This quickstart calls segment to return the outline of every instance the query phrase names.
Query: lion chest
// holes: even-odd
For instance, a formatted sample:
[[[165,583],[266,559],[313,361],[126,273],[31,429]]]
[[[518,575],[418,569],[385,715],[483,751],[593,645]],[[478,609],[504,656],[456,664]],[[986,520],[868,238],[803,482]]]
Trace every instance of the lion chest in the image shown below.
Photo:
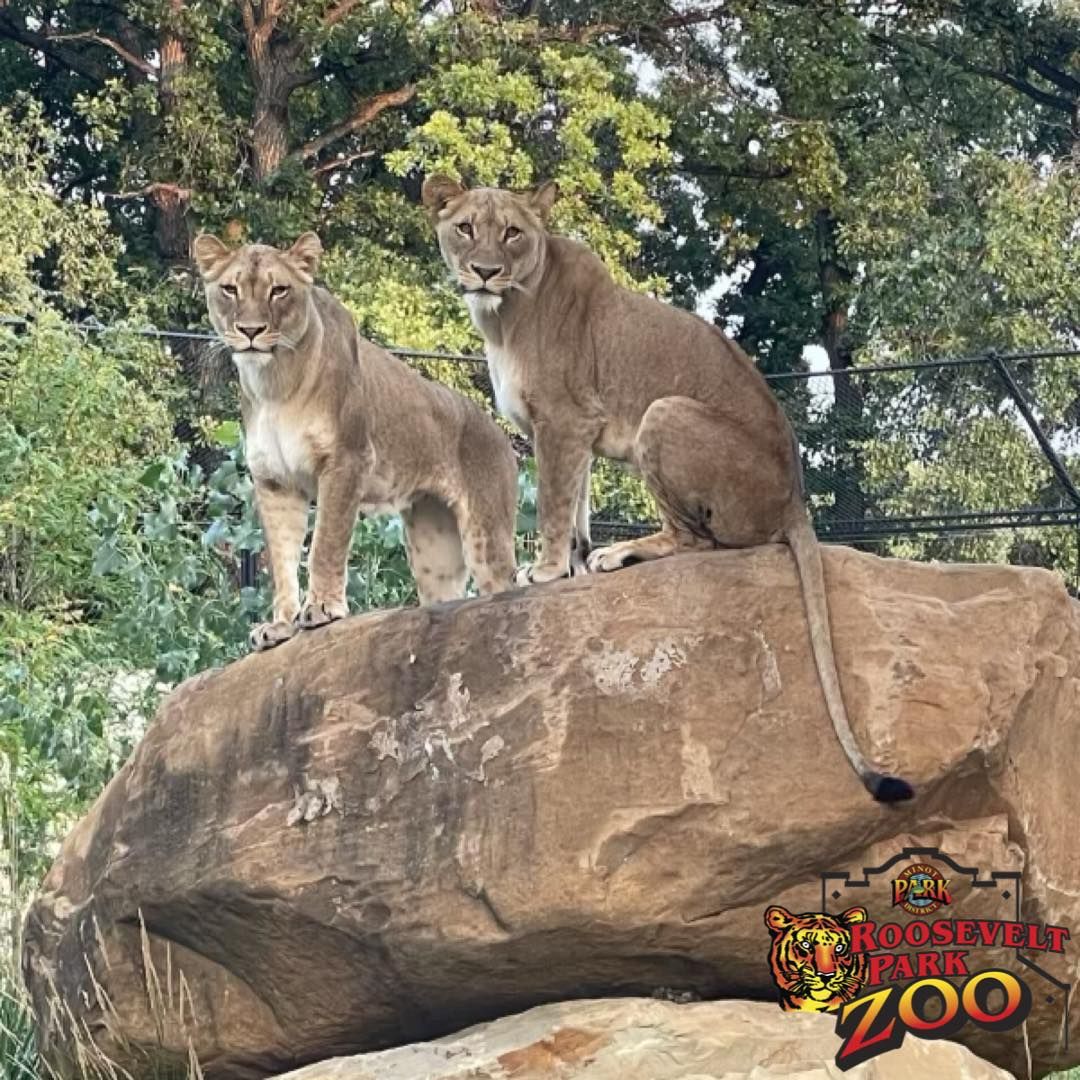
[[[314,497],[317,486],[315,471],[317,433],[282,406],[263,402],[252,407],[245,426],[245,451],[251,473],[257,480],[271,481]]]
[[[521,367],[507,350],[489,345],[487,349],[488,366],[495,400],[498,411],[526,435],[532,435],[532,420],[524,397]]]

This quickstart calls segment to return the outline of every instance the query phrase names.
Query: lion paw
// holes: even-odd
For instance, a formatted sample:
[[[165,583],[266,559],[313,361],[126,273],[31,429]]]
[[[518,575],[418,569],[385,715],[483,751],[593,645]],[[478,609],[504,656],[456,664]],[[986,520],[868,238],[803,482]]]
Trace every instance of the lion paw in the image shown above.
[[[602,573],[615,571],[631,565],[638,560],[621,544],[615,544],[609,546],[595,549],[589,555],[587,561],[587,568],[590,573]]]
[[[303,605],[295,620],[296,628],[303,630],[308,630],[317,628],[348,616],[348,607],[346,601],[320,601],[309,598]]]
[[[532,584],[542,584],[547,582],[579,576],[586,572],[584,566],[575,566],[573,562],[568,566],[549,566],[542,564],[524,564],[517,569],[513,578],[513,584],[518,587],[522,587]]]
[[[270,649],[292,638],[297,633],[297,628],[293,621],[280,621],[267,622],[256,625],[250,632],[249,640],[252,650],[258,652]]]

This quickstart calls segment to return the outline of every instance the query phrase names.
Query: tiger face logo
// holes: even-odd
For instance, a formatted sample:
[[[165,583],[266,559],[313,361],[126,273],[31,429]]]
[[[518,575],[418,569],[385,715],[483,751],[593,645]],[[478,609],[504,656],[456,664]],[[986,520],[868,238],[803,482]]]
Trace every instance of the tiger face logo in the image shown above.
[[[867,921],[867,911],[861,907],[853,907],[836,916],[820,913],[793,914],[779,906],[772,906],[765,911],[765,922],[772,936],[770,963],[774,981],[781,992],[780,1007],[785,1011],[835,1012],[844,1004],[857,996],[866,975],[866,961],[863,953],[852,953],[850,925]]]

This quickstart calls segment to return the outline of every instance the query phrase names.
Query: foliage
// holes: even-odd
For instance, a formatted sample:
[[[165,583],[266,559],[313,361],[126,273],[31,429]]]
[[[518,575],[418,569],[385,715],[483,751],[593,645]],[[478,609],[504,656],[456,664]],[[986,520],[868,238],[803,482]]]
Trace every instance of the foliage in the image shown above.
[[[118,246],[116,237],[108,232],[108,217],[99,208],[62,202],[50,188],[50,168],[61,137],[46,120],[40,103],[19,94],[13,107],[0,109],[0,203],[4,208],[0,221],[0,315],[20,315],[32,310],[41,290],[30,274],[36,263],[46,268],[43,277],[68,306],[92,297],[104,314],[116,283],[113,258]]]
[[[43,1072],[39,1066],[33,1026],[29,1010],[19,991],[0,970],[0,1080],[37,1080]]]
[[[29,326],[0,325],[0,810],[5,878],[24,890],[43,869],[59,837],[128,753],[165,688],[242,653],[248,626],[268,605],[265,573],[241,589],[238,564],[261,553],[232,400],[203,398],[201,357],[180,343],[170,352],[129,333],[136,324],[205,326],[203,300],[186,255],[195,230],[280,243],[314,227],[327,246],[321,273],[373,338],[425,350],[478,351],[480,343],[447,279],[418,195],[424,174],[437,169],[473,182],[525,186],[553,176],[562,188],[554,224],[594,246],[621,281],[695,308],[730,329],[766,372],[801,371],[812,345],[835,371],[934,353],[1077,344],[1080,303],[1080,11],[1075,3],[935,0],[900,6],[852,0],[739,0],[702,6],[635,0],[357,4],[350,0],[118,0],[110,5],[13,0],[0,5],[0,317],[32,315]],[[781,392],[807,449],[811,497],[826,515],[1045,505],[1061,498],[992,368],[840,378],[827,399],[800,380]],[[413,597],[396,522],[364,521],[357,527],[348,588],[354,609],[407,602]],[[1080,391],[1074,363],[1037,362],[1016,369],[1067,464],[1078,476]],[[900,555],[1061,563],[1076,534],[1048,529],[963,542],[915,537],[891,546]],[[604,517],[635,521],[652,514],[647,493],[608,463],[596,463],[592,498]],[[467,367],[432,361],[425,373],[482,398],[482,384]],[[122,329],[97,338],[72,330],[69,320],[93,315]],[[536,493],[529,464],[522,475],[522,527],[530,526]]]

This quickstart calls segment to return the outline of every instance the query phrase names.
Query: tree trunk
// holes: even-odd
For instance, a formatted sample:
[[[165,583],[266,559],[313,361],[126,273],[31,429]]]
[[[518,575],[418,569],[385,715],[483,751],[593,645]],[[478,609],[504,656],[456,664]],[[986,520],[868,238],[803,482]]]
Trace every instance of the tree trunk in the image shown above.
[[[156,183],[151,185],[150,200],[155,212],[155,239],[162,258],[166,263],[185,263],[189,255],[189,242],[186,219],[186,213],[190,195],[185,188],[173,183]],[[166,121],[177,109],[182,80],[187,68],[187,55],[184,43],[176,30],[177,18],[184,8],[184,0],[170,0],[170,21],[163,31],[160,46],[159,89],[158,93],[162,116]]]
[[[255,182],[260,183],[275,172],[288,153],[288,101],[292,88],[292,50],[271,47],[272,24],[262,23],[250,28],[247,37],[247,53],[252,81],[255,88],[253,125],[252,159]]]
[[[263,181],[277,169],[287,154],[288,106],[287,81],[276,71],[259,83],[255,101],[253,129],[253,156],[254,176],[257,183]]]

